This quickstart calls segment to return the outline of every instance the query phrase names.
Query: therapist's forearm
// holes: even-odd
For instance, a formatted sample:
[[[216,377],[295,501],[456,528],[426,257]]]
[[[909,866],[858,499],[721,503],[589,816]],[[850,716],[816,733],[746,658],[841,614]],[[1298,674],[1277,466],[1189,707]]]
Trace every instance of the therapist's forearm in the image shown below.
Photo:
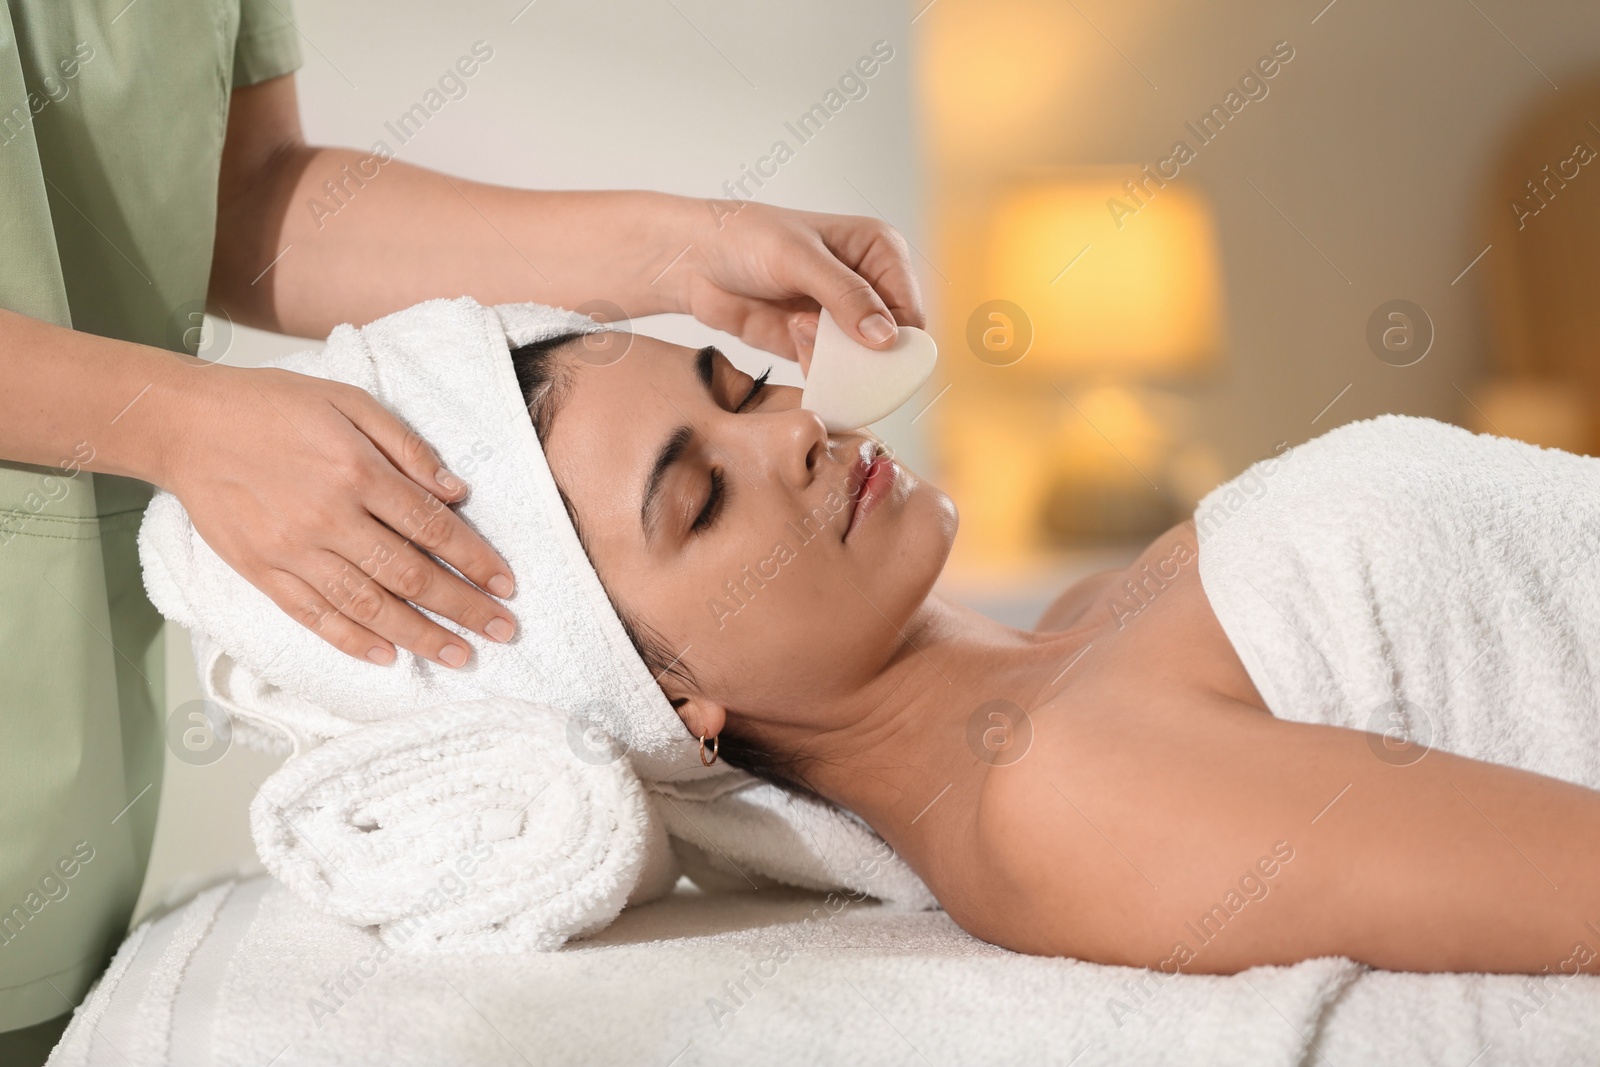
[[[217,258],[212,272],[211,295],[236,321],[299,336],[323,337],[339,322],[362,323],[432,297],[467,295],[485,304],[527,300],[572,308],[591,300],[612,301],[630,317],[684,309],[683,296],[670,268],[707,210],[703,201],[646,191],[538,191],[496,186],[442,174],[395,159],[379,164],[375,156],[348,149],[300,145],[284,149],[234,201],[219,203]]]
[[[205,384],[206,363],[160,349],[76,331],[7,310],[0,310],[0,459],[54,468],[69,476],[83,470],[134,477],[160,485],[166,484],[165,452],[178,408],[199,394]]]

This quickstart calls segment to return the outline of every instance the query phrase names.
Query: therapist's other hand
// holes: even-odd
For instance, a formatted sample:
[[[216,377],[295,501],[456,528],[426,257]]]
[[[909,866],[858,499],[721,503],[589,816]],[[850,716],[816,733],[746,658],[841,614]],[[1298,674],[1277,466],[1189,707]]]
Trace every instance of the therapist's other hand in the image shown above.
[[[807,371],[820,308],[824,306],[847,333],[871,348],[887,348],[896,337],[896,324],[924,327],[926,321],[919,288],[911,269],[906,241],[892,226],[876,218],[798,211],[747,201],[713,201],[684,256],[683,309],[702,322],[736,336],[751,345],[800,362]]]
[[[352,657],[382,664],[394,662],[396,645],[443,666],[461,667],[471,654],[465,641],[405,603],[410,601],[493,640],[509,640],[516,626],[508,611],[482,588],[503,596],[513,592],[509,566],[445,504],[462,500],[468,487],[446,471],[430,447],[361,388],[276,368],[249,369],[217,365],[194,368],[193,388],[165,449],[161,484],[181,500],[201,538],[227,563],[298,621]],[[452,565],[480,588],[451,573],[427,552]]]

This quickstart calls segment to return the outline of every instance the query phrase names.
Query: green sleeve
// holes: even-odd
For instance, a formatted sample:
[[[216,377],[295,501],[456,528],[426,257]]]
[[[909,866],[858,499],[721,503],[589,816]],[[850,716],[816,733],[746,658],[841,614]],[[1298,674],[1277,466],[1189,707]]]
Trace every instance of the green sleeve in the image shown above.
[[[291,0],[241,0],[239,29],[234,54],[232,87],[250,85],[296,71],[303,63],[294,22]]]

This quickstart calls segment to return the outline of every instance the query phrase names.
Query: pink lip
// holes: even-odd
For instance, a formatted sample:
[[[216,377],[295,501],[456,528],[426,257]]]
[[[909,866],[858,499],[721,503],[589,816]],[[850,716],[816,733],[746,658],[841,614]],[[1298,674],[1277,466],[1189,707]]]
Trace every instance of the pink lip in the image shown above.
[[[863,448],[863,454],[851,467],[852,484],[860,485],[859,492],[851,495],[852,509],[849,521],[842,538],[847,541],[853,532],[891,491],[896,478],[895,462],[889,456],[877,453],[874,445],[867,443]]]

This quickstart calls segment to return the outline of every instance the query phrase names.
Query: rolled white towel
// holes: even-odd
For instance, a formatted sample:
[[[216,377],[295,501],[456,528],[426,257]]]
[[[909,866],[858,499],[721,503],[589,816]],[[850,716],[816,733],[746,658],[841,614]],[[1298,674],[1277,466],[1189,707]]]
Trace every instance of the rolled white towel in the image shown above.
[[[496,697],[442,704],[401,719],[363,726],[292,758],[265,782],[251,806],[251,826],[258,852],[269,871],[315,910],[359,925],[377,925],[385,944],[446,952],[544,951],[608,924],[624,906],[664,893],[677,876],[664,827],[627,760],[580,756],[568,740],[569,716],[551,705]]]

